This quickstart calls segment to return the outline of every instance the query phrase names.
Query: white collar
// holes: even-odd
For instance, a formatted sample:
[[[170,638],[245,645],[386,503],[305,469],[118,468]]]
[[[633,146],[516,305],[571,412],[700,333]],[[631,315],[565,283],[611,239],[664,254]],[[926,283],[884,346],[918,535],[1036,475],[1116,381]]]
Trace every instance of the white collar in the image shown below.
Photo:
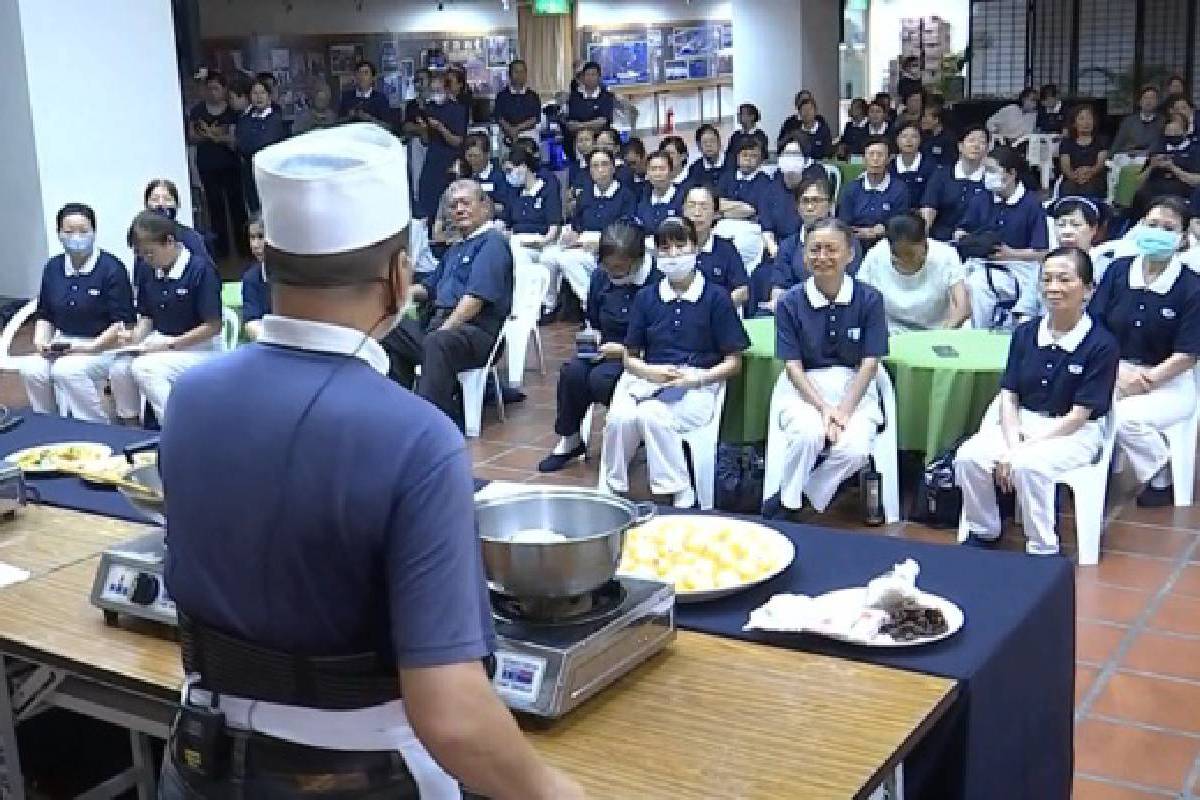
[[[1131,265],[1129,273],[1129,287],[1133,289],[1145,289],[1160,295],[1166,295],[1171,289],[1179,277],[1184,265],[1180,256],[1177,252],[1171,259],[1166,269],[1155,278],[1153,282],[1147,285],[1144,271],[1145,257],[1141,255],[1137,256]]]
[[[463,237],[463,242],[481,235],[486,232],[493,229],[493,221],[486,221],[469,234]]]
[[[527,187],[522,190],[522,195],[532,197],[540,193],[546,182],[542,178],[538,177],[530,187]]]
[[[905,167],[900,154],[897,154],[893,161],[895,171],[900,174],[912,172],[918,172],[922,161],[922,153],[918,151],[910,167]]]
[[[640,287],[644,286],[649,275],[654,266],[651,258],[644,258],[641,264],[633,274],[633,283]]]
[[[607,190],[601,190],[598,184],[593,183],[593,191],[594,197],[610,199],[615,196],[620,188],[619,182],[614,179],[610,184]]]
[[[762,133],[761,128],[756,126],[755,128],[748,132],[745,131],[739,128],[737,133],[743,136],[755,136]]]
[[[736,181],[749,182],[754,180],[759,174],[763,174],[763,170],[760,165],[750,176],[744,176],[740,169],[736,173]]]
[[[78,270],[74,267],[69,254],[64,253],[64,273],[67,278],[71,278],[80,275],[86,276],[90,274],[96,266],[100,253],[100,248],[93,246],[92,252]]]
[[[1154,122],[1157,117],[1158,116],[1156,112],[1152,112],[1148,115],[1144,113],[1139,111],[1139,118],[1143,123],[1148,124]]]
[[[817,288],[814,277],[809,277],[804,284],[805,294],[811,306],[815,309],[825,308],[830,304],[825,295]],[[839,305],[847,305],[852,301],[854,283],[851,277],[844,274],[841,286],[833,302]]]
[[[996,200],[1005,204],[1011,207],[1016,205],[1022,200],[1026,193],[1026,190],[1022,182],[1018,181],[1013,192],[1009,197],[1002,200],[1001,202],[997,195]]]
[[[867,129],[868,127],[868,133],[875,135],[886,135],[890,124],[885,120],[880,128],[876,128],[870,124],[868,119]]]
[[[1071,330],[1067,332],[1056,340],[1052,337],[1049,326],[1049,315],[1044,316],[1039,325],[1037,335],[1037,347],[1042,348],[1056,345],[1068,353],[1074,352],[1092,327],[1092,321],[1085,311]]]
[[[581,84],[579,88],[579,95],[585,99],[592,100],[599,98],[603,86],[599,86],[591,93],[585,90]]]
[[[266,119],[273,111],[273,106],[269,105],[260,112],[256,111],[252,106],[248,109],[249,115],[256,119]]]
[[[489,160],[485,168],[479,172],[475,179],[482,181],[490,180],[493,169],[493,163]]]
[[[522,96],[528,91],[528,87],[522,87],[519,89],[514,88],[511,84],[507,87],[510,94],[517,96]]]
[[[955,180],[969,180],[977,182],[982,182],[985,170],[982,163],[975,172],[968,174],[963,171],[961,159],[955,162],[954,173]]]
[[[702,154],[701,157],[702,162],[708,169],[718,169],[723,168],[725,161],[725,155],[723,152],[719,152],[716,161],[709,161],[707,157]]]
[[[698,302],[704,289],[705,282],[703,274],[697,268],[694,272],[692,281],[687,290],[682,293],[676,291],[667,278],[663,278],[659,285],[659,297],[664,302],[670,302],[679,299],[692,303]]]
[[[1044,109],[1045,113],[1051,114],[1055,114],[1059,113],[1062,109],[1063,105],[1060,98],[1052,109]]]
[[[184,245],[179,244],[180,251],[179,255],[171,268],[167,271],[155,267],[156,277],[161,280],[166,277],[172,280],[179,280],[182,276],[191,257],[191,253]]]
[[[680,171],[677,175],[672,178],[672,185],[676,187],[680,186],[689,179],[688,172],[686,169]]]
[[[804,132],[810,133],[815,133],[819,130],[820,126],[820,121],[814,120],[811,128],[805,126],[804,122],[800,120],[800,130]]]
[[[656,196],[652,187],[649,197],[649,201],[652,206],[668,204],[674,199],[676,192],[676,184],[670,184],[667,191],[662,197]]]
[[[710,254],[713,252],[716,235],[710,229],[709,235],[705,243],[699,249],[700,253]]]
[[[868,127],[869,123],[869,118],[864,117],[861,121],[857,122],[852,119],[850,121],[850,126],[858,128],[864,128]]]
[[[373,87],[364,91],[356,88],[355,91],[356,97],[362,99],[369,99],[373,93],[374,89]]]
[[[860,178],[862,182],[864,190],[870,192],[885,192],[890,186],[890,174],[884,172],[883,179],[877,186],[872,186],[869,182],[867,173],[864,172]]]
[[[373,338],[357,330],[335,324],[269,314],[262,318],[262,330],[257,342],[262,344],[275,345],[313,352],[359,357],[382,375],[387,375],[389,370],[389,358],[380,344]]]

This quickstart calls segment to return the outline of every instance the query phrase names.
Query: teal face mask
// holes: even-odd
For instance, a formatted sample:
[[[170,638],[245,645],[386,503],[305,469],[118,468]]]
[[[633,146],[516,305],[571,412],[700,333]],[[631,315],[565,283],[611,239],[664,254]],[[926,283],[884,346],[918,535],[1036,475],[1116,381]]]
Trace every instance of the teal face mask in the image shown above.
[[[1139,253],[1153,260],[1167,260],[1178,250],[1181,239],[1181,233],[1158,228],[1140,227],[1133,238]]]

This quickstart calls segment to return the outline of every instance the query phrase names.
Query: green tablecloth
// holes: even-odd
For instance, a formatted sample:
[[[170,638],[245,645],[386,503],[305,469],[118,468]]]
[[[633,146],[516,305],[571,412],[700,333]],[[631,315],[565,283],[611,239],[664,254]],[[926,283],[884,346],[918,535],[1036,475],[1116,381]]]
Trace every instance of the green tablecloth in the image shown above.
[[[976,430],[985,410],[997,392],[1008,352],[1009,336],[975,330],[942,330],[901,334],[890,337],[887,363],[896,388],[899,449],[923,452],[929,459],[960,437]],[[760,442],[766,440],[771,392],[784,365],[774,358],[774,318],[755,318],[744,322],[752,347],[744,354],[742,373],[728,383],[720,440],[729,443]],[[958,355],[940,356],[932,349],[936,345],[952,346]]]

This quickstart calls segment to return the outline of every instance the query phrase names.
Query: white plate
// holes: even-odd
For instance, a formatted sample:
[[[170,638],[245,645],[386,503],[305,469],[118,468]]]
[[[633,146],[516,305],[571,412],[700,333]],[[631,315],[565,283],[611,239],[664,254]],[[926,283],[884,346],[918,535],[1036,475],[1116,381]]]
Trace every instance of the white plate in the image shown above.
[[[787,537],[775,530],[760,524],[713,515],[668,515],[655,518],[642,527],[659,525],[674,522],[687,522],[699,527],[712,526],[747,530],[753,529],[768,540],[768,546],[776,550],[778,567],[769,573],[756,580],[711,590],[676,591],[676,602],[681,604],[702,602],[718,599],[740,592],[774,578],[790,566],[795,558],[795,546]],[[630,577],[649,577],[631,574]]]
[[[112,455],[112,448],[104,444],[93,442],[58,442],[26,448],[16,451],[5,456],[6,461],[20,466],[19,459],[24,455],[40,451],[53,450],[69,448],[86,448],[90,450],[89,457],[71,463],[68,468],[72,471],[80,469],[97,460],[106,458]],[[26,474],[53,474],[63,471],[61,466],[48,464],[41,466],[21,467]]]
[[[965,624],[965,616],[962,610],[954,603],[937,595],[921,592],[918,599],[921,605],[937,609],[941,611],[947,623],[947,631],[939,635],[906,641],[895,640],[889,634],[879,633],[869,639],[829,630],[809,630],[805,631],[837,640],[869,647],[886,648],[910,647],[927,644],[945,639],[957,633]],[[829,592],[814,598],[813,602],[819,607],[824,606],[831,608],[864,607],[866,599],[867,587],[853,587]]]

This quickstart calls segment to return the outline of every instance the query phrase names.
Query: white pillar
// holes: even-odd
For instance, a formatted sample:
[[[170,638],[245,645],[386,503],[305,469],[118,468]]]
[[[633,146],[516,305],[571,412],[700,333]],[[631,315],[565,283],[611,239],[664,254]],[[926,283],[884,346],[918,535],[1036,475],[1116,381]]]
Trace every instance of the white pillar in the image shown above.
[[[67,202],[85,202],[97,212],[99,246],[132,265],[124,236],[133,217],[142,207],[142,191],[148,179],[161,177],[173,180],[181,189],[180,221],[191,220],[191,198],[171,0],[0,0],[0,107],[5,131],[0,156],[0,183],[5,211],[0,216],[0,245],[5,267],[0,270],[0,296],[31,297],[36,293],[44,260],[59,251],[54,214]]]
[[[794,112],[794,96],[802,87],[812,90],[822,114],[836,127],[838,118],[839,27],[840,3],[836,0],[733,0],[732,12],[734,57],[734,103],[754,102],[762,114],[761,126],[771,139],[772,149],[776,146],[775,138],[784,120]]]

